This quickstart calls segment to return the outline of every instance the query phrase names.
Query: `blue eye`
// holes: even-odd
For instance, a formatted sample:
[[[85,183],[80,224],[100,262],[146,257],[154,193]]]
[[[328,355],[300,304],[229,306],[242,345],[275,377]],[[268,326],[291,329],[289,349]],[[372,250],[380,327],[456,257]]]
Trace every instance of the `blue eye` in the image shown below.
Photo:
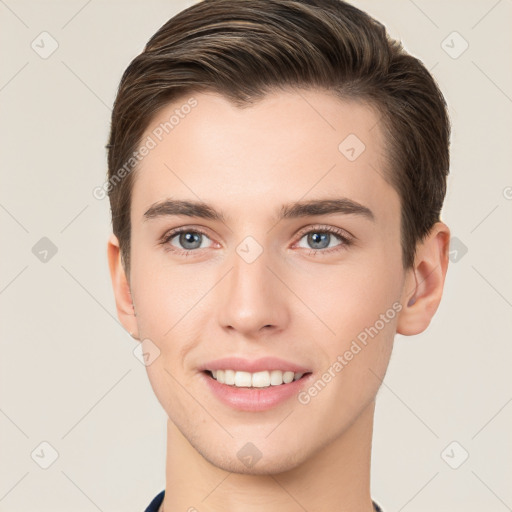
[[[334,251],[341,250],[351,245],[351,240],[345,235],[343,231],[337,228],[329,227],[324,227],[318,228],[311,229],[302,235],[301,240],[306,238],[307,247],[300,246],[311,251],[307,254],[314,255],[321,253],[326,253],[328,254]],[[341,242],[333,246],[331,243],[333,239],[337,239]]]
[[[163,244],[169,244],[173,247],[176,247],[170,243],[174,238],[178,237],[178,241],[181,247],[186,250],[181,252],[189,252],[198,249],[205,248],[202,244],[203,238],[204,237],[208,238],[204,232],[195,229],[179,228],[172,231],[166,235],[162,241]],[[180,252],[180,246],[176,249]]]
[[[344,250],[352,244],[351,238],[341,229],[330,226],[313,227],[299,235],[299,243],[302,239],[306,238],[307,247],[299,245],[301,249],[309,249],[308,255],[325,254],[329,254],[336,251]],[[205,239],[210,240],[206,233],[197,228],[191,228],[181,227],[164,234],[159,243],[165,247],[165,249],[176,254],[188,256],[200,249],[208,248],[208,246],[203,244]],[[178,246],[170,242],[176,238]],[[340,243],[333,245],[330,244],[337,239]]]

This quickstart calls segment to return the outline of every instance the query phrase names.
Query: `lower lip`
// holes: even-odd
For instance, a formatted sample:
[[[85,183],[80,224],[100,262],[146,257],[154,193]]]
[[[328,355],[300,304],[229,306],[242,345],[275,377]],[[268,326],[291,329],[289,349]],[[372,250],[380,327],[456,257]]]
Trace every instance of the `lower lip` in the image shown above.
[[[287,384],[262,388],[246,388],[223,384],[214,379],[206,373],[202,372],[204,378],[210,389],[222,403],[238,410],[254,412],[268,410],[284,402],[294,396],[297,396],[301,388],[305,386],[312,376],[311,373],[302,377],[302,378]]]

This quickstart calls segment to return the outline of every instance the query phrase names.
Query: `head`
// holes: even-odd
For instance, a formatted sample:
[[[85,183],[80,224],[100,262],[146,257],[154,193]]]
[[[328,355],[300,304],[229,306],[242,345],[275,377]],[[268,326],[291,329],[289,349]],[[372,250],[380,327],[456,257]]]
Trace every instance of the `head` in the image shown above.
[[[233,455],[250,437],[261,449],[267,462],[260,471],[293,467],[342,433],[372,403],[387,367],[395,333],[414,334],[426,329],[440,301],[446,268],[449,231],[440,219],[449,165],[449,123],[445,101],[433,78],[419,60],[407,54],[399,42],[390,39],[382,25],[363,12],[340,0],[204,0],[173,17],[150,39],[144,51],[131,62],[121,80],[114,107],[108,151],[109,194],[114,234],[109,243],[109,258],[119,318],[136,339],[149,339],[159,355],[147,368],[153,389],[172,421],[205,458],[231,471],[247,471]],[[197,404],[198,399],[207,409],[217,405],[203,384],[205,361],[233,355],[250,359],[271,355],[308,367],[315,381],[338,361],[342,378],[332,378],[321,394],[309,393],[288,406],[304,427],[304,439],[289,439],[285,425],[268,438],[260,434],[263,423],[270,429],[278,417],[273,410],[256,414],[223,408],[217,414],[226,430],[211,427],[212,419]],[[307,216],[294,215],[299,209],[282,206],[324,198],[344,200],[323,204],[301,209]],[[311,227],[339,248],[312,249]],[[190,240],[170,230],[185,226],[203,243],[185,250]],[[352,351],[350,359],[342,364],[337,356]],[[198,216],[192,201],[204,206]]]

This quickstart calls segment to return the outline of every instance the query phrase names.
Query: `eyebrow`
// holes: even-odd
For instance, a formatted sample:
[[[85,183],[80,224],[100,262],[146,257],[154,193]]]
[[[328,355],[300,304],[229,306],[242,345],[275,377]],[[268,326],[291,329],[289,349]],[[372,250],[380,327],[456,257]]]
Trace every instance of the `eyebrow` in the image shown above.
[[[278,220],[299,218],[313,216],[332,214],[353,214],[361,216],[375,222],[375,217],[372,211],[367,207],[357,202],[347,198],[336,198],[332,199],[319,199],[283,204],[277,218]],[[154,204],[144,213],[144,221],[161,217],[178,215],[201,218],[226,222],[226,218],[223,213],[216,210],[210,205],[203,202],[171,199],[167,199]]]

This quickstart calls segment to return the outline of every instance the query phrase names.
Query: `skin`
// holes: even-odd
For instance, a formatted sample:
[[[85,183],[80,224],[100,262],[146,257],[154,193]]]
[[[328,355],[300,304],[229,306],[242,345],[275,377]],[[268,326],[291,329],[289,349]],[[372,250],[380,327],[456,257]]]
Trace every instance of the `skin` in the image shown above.
[[[443,222],[436,223],[427,239],[417,247],[415,266],[405,272],[402,266],[400,239],[400,200],[395,190],[383,179],[386,147],[376,112],[363,103],[344,102],[321,90],[288,90],[271,93],[249,108],[239,109],[217,93],[194,94],[198,104],[139,164],[131,204],[132,240],[130,277],[125,274],[116,237],[112,235],[108,243],[108,255],[119,320],[137,340],[150,339],[161,353],[146,369],[154,392],[169,416],[164,510],[243,511],[297,512],[305,510],[325,511],[372,512],[370,492],[370,458],[375,399],[389,362],[395,334],[413,335],[426,330],[440,302],[448,263],[449,229]],[[396,303],[402,308],[306,406],[295,398],[264,412],[237,411],[219,402],[204,383],[197,366],[210,360],[231,355],[252,359],[272,355],[312,368],[316,381],[350,346],[360,332],[373,324]],[[343,196],[370,208],[375,220],[354,214],[330,214],[276,221],[275,216],[284,202]],[[224,213],[227,221],[172,216],[143,220],[148,207],[169,197],[209,203]],[[188,249],[177,235],[164,246],[157,241],[165,232],[181,226],[205,230],[199,249]],[[345,230],[355,238],[348,247],[334,235],[327,235],[326,249],[308,239],[307,232],[321,233],[329,226]],[[367,147],[355,161],[349,161],[337,147],[350,134],[355,134]],[[235,249],[249,235],[264,249],[261,255],[249,265]],[[247,467],[236,454],[249,441],[263,454],[255,466]],[[147,129],[144,139],[190,97],[184,97],[161,110]]]

